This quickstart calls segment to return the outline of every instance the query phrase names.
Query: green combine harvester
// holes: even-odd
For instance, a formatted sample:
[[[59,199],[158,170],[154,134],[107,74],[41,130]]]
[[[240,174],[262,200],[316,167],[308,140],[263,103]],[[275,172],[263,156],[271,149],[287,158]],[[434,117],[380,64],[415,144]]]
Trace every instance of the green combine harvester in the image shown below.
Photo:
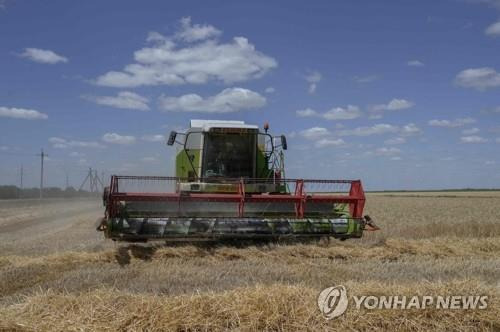
[[[104,192],[105,217],[100,220],[97,230],[105,232],[105,236],[114,240],[135,242],[153,240],[175,241],[260,239],[307,238],[333,237],[341,239],[360,238],[365,230],[379,229],[368,216],[363,216],[365,197],[360,180],[317,180],[289,179],[285,177],[284,152],[287,148],[286,136],[273,136],[268,133],[269,126],[265,124],[263,133],[257,126],[246,124],[241,121],[192,120],[186,133],[171,132],[167,144],[177,146],[175,177],[147,176],[112,176],[110,185]]]

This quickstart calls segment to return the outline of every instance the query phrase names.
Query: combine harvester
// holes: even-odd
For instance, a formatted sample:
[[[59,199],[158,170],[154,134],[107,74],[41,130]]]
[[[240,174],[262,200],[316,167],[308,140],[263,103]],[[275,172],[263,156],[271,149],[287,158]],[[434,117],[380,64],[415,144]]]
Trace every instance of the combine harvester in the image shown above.
[[[378,228],[368,216],[363,216],[365,197],[361,180],[319,180],[287,179],[285,175],[283,151],[288,148],[285,136],[272,136],[268,133],[269,125],[265,125],[262,133],[257,126],[238,121],[192,120],[186,133],[171,132],[167,144],[179,146],[176,157],[176,177],[138,176],[112,176],[110,186],[105,189],[104,195],[105,215],[99,223],[98,230],[104,231],[106,237],[114,240],[135,242],[153,240],[176,241],[305,238],[335,237],[342,240],[362,237],[363,230],[377,230]]]

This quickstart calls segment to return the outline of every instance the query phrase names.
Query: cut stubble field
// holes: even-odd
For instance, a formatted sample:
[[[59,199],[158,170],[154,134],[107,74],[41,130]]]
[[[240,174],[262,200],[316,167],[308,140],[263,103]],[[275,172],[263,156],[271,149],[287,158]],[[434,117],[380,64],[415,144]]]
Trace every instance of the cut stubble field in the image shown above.
[[[430,193],[413,193],[367,194],[367,211],[383,230],[365,234],[364,239],[341,242],[337,240],[290,244],[278,243],[240,246],[218,245],[135,245],[119,244],[106,240],[94,228],[95,221],[103,212],[97,200],[51,200],[42,204],[37,201],[0,201],[0,330],[35,331],[98,331],[231,330],[367,330],[380,329],[420,331],[429,330],[500,330],[500,192],[434,192]],[[345,285],[349,295],[432,295],[488,295],[488,308],[484,310],[389,310],[357,310],[352,302],[346,313],[335,320],[325,321],[315,303],[320,290],[333,285]]]

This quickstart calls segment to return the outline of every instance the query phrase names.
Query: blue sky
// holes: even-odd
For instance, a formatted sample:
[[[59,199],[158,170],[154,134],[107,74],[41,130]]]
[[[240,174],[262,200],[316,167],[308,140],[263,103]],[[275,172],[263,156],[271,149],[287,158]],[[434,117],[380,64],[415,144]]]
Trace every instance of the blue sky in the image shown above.
[[[24,185],[35,186],[39,180],[39,160],[35,155],[42,147],[49,155],[46,165],[47,185],[64,186],[66,173],[72,185],[79,186],[89,166],[106,173],[172,175],[174,149],[166,146],[163,138],[170,130],[186,128],[190,119],[237,119],[260,125],[269,120],[273,134],[287,134],[290,147],[286,154],[289,177],[318,178],[361,178],[368,189],[411,189],[481,187],[500,187],[500,0],[386,1],[259,1],[219,1],[214,3],[190,1],[83,1],[79,2],[0,0],[0,184],[19,184],[19,166],[25,169]]]

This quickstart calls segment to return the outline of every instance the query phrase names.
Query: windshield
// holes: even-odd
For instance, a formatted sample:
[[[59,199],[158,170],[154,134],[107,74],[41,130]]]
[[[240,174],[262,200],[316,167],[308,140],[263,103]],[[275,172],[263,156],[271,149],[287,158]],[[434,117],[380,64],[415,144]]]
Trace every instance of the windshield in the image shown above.
[[[204,139],[202,177],[227,177],[231,178],[246,177],[254,177],[255,163],[256,135],[253,133],[206,133]]]

